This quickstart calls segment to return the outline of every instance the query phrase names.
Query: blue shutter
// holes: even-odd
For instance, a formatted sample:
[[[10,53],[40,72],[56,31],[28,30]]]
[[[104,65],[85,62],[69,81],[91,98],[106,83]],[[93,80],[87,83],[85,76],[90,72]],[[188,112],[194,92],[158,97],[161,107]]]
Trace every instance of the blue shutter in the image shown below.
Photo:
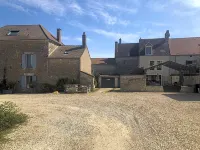
[[[21,86],[21,88],[24,89],[26,88],[26,76],[21,76],[21,82],[20,80]]]
[[[31,61],[33,69],[37,68],[36,67],[36,54],[32,54],[34,55],[31,55]]]
[[[26,55],[24,54],[22,54],[22,68],[25,69],[26,67]]]

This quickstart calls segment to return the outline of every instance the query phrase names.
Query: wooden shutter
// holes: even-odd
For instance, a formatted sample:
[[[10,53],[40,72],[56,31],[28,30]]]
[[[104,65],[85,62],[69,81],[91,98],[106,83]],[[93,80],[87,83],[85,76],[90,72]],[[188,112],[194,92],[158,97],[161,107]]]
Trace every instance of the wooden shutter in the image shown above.
[[[22,54],[22,68],[25,69],[26,67],[26,54]]]
[[[26,76],[21,76],[21,81],[20,82],[22,90],[23,89],[27,88],[26,87]]]
[[[37,68],[36,67],[36,54],[32,54],[34,55],[31,55],[31,61],[33,69]]]

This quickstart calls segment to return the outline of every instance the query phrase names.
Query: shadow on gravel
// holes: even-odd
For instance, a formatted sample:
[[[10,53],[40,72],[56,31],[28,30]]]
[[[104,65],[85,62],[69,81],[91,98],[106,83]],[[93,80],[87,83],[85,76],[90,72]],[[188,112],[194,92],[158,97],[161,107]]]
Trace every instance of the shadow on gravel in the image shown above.
[[[163,95],[175,100],[180,101],[200,101],[200,94],[197,94],[193,93],[195,94],[189,93],[190,94],[186,93],[178,93],[176,94],[163,94]]]

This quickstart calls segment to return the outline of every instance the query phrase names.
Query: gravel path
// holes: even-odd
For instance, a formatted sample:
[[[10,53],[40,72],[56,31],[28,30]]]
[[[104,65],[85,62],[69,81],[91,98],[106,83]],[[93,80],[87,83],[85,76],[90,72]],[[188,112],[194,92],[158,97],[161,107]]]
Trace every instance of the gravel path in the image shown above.
[[[190,94],[142,93],[129,93],[101,92],[91,93],[93,94],[71,95],[60,94],[58,95],[48,94],[38,95],[0,95],[0,103],[4,101],[12,101],[22,108],[22,111],[30,116],[28,123],[19,127],[15,131],[8,135],[9,141],[3,145],[3,150],[88,150],[92,149],[97,150],[149,150],[164,150],[168,149],[173,150],[193,150],[200,149],[200,95]]]

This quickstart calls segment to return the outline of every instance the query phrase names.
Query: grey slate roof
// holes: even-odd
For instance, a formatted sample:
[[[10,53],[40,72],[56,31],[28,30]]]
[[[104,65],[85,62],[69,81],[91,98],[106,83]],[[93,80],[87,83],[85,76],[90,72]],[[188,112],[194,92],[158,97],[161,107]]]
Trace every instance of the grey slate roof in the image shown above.
[[[47,58],[80,58],[82,55],[85,49],[86,48],[84,48],[80,45],[66,45],[64,46],[60,46]],[[65,53],[66,51],[66,55]]]
[[[140,55],[139,54],[139,43],[121,43],[123,44],[118,44],[118,52],[116,53],[116,57],[128,57],[133,56],[131,57],[136,56]]]
[[[156,55],[161,56],[170,55],[169,45],[167,41],[166,42],[165,38],[159,38],[155,39],[140,39],[139,42],[139,54],[141,55],[145,55],[145,47],[148,43],[149,44],[153,46],[152,48],[153,54],[151,55]]]
[[[54,42],[60,45],[64,45],[61,43],[59,43],[55,37],[41,25],[6,25],[8,26],[1,27],[0,30],[0,40],[49,40]],[[15,36],[9,36],[7,35],[11,30],[18,31],[20,32]]]

